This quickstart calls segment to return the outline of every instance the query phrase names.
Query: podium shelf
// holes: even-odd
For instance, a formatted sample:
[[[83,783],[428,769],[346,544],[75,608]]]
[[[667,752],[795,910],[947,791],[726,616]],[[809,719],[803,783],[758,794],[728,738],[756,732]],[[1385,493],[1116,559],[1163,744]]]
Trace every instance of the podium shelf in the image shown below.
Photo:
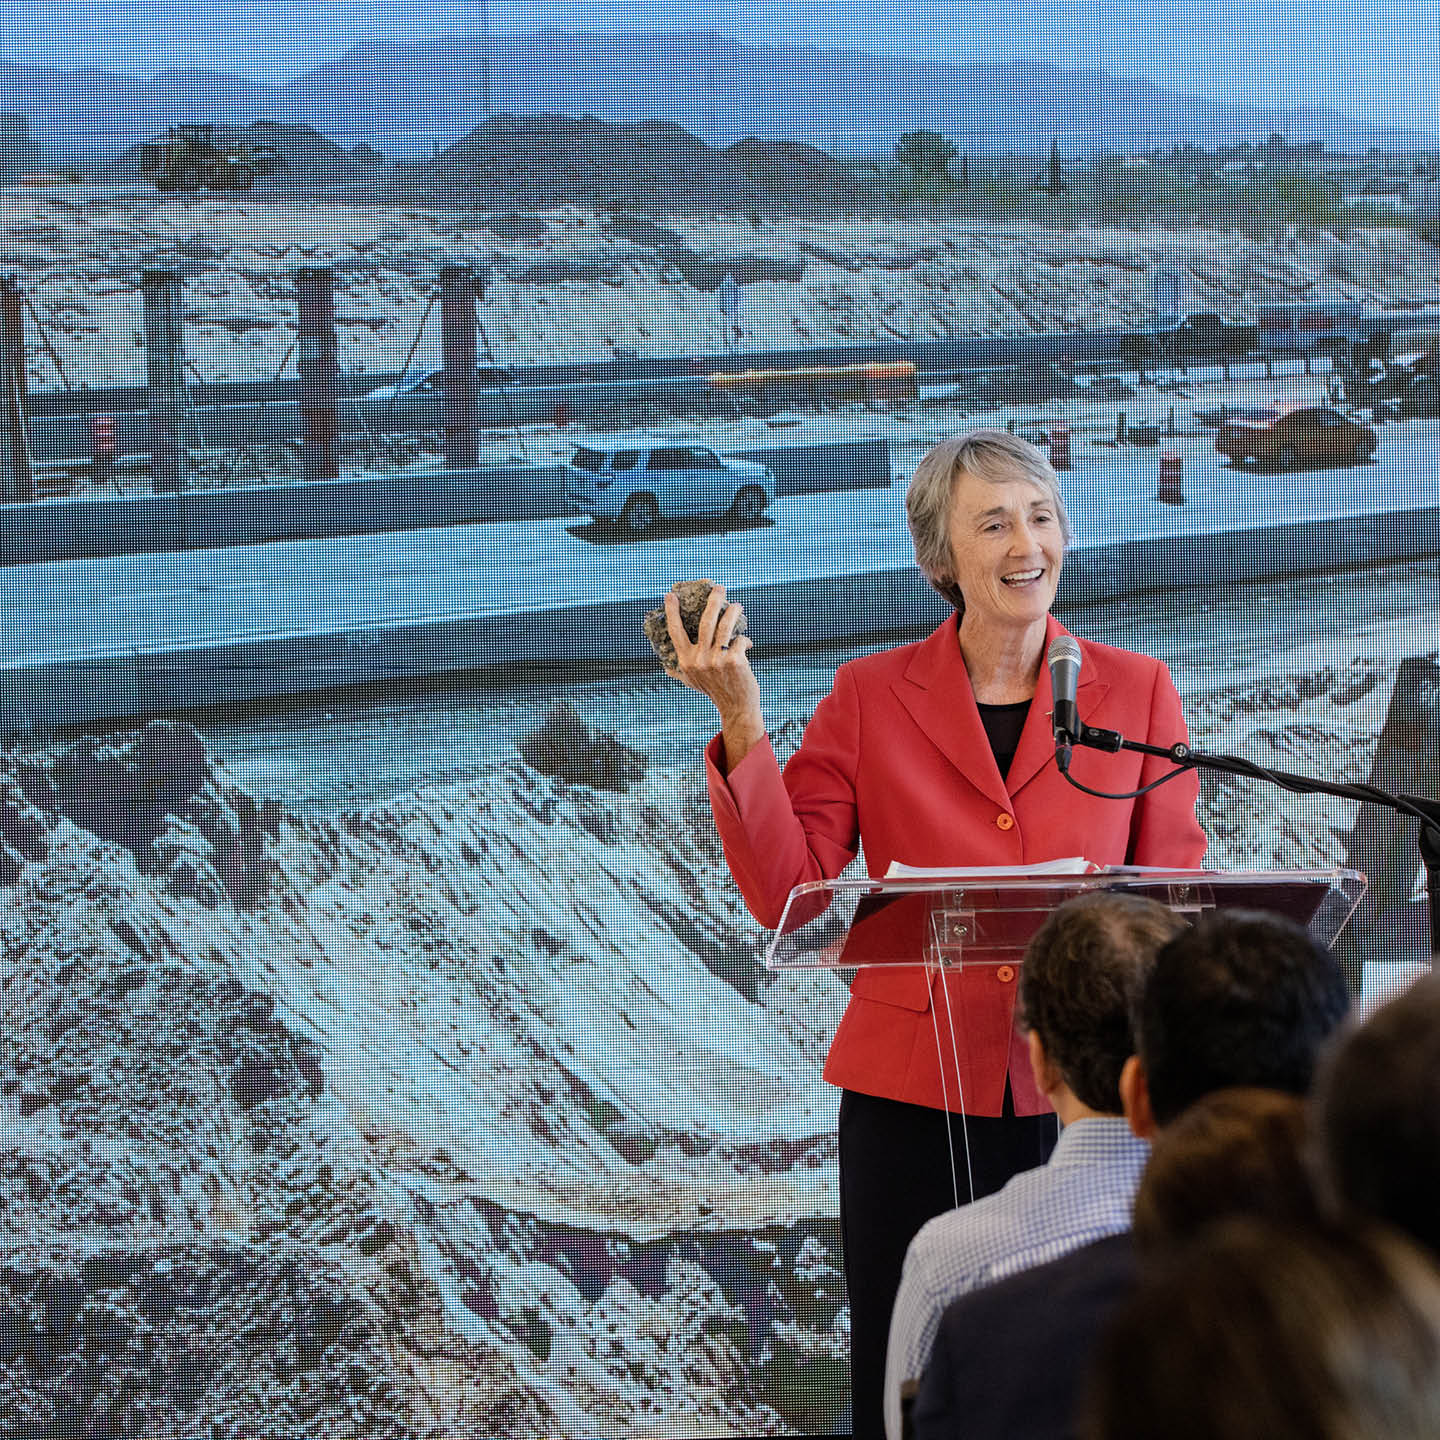
[[[876,966],[919,966],[949,970],[968,965],[1015,964],[1051,910],[1072,896],[1098,890],[1118,890],[1152,899],[1181,914],[1196,915],[1220,908],[1246,908],[1279,913],[1308,928],[1319,942],[1330,947],[1368,887],[1365,875],[1347,869],[1216,871],[1111,867],[1075,874],[963,871],[951,877],[851,878],[805,883],[793,889],[764,959],[770,970],[797,968],[849,969]]]

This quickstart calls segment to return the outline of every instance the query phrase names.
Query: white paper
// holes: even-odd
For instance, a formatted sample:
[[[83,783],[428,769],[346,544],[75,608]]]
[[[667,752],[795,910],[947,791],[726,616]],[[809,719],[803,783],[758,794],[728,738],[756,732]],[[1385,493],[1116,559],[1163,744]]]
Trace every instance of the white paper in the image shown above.
[[[1028,865],[967,867],[924,867],[912,866],[899,861],[892,861],[884,875],[885,879],[928,879],[973,878],[983,876],[1073,875],[1096,873],[1101,868],[1084,857],[1067,857]]]

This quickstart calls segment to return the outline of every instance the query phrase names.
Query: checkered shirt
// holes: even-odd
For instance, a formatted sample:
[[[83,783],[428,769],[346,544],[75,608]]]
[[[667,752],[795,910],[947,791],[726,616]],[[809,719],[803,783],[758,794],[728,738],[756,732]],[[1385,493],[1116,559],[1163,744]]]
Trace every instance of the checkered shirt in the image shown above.
[[[906,1380],[919,1378],[927,1365],[945,1306],[960,1296],[1018,1271],[1048,1262],[1103,1237],[1129,1229],[1134,1195],[1150,1149],[1147,1142],[1136,1139],[1123,1117],[1081,1118],[1064,1127],[1047,1164],[1014,1176],[999,1192],[945,1213],[927,1222],[909,1244],[889,1334],[884,1400],[887,1440],[901,1440],[900,1388]]]

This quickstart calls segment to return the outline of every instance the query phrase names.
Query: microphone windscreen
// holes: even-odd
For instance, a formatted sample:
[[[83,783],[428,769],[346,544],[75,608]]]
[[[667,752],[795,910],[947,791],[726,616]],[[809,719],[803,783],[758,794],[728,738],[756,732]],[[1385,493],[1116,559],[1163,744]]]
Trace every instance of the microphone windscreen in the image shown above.
[[[1081,650],[1075,638],[1067,633],[1056,637],[1050,645],[1047,656],[1047,663],[1052,668],[1058,663],[1069,661],[1078,667],[1082,659]]]

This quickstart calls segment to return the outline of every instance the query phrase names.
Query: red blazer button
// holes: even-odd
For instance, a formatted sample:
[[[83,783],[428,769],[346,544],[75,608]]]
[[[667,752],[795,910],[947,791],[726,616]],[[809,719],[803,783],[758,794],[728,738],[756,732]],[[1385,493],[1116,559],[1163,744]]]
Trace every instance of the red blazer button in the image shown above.
[[[1015,968],[1007,964],[999,966],[996,971],[996,978],[1003,983],[1009,983],[1015,979]]]
[[[995,824],[1001,831],[1010,831],[1014,826],[1015,822],[1013,817],[1008,813],[1002,812],[996,816]]]

